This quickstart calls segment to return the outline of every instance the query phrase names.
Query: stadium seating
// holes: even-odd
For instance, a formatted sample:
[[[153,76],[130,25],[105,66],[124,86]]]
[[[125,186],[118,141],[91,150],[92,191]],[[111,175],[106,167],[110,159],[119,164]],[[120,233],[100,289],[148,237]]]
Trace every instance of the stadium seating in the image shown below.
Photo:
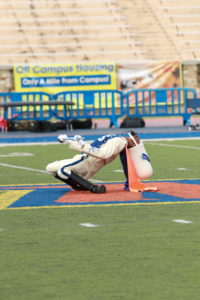
[[[199,56],[199,49],[200,7],[197,0],[140,0],[136,1],[124,0],[98,0],[94,1],[84,0],[71,0],[53,1],[37,0],[33,1],[17,0],[11,2],[4,0],[0,2],[0,64],[29,63],[53,63],[89,61],[122,61],[139,60],[185,60],[194,59]]]
[[[200,49],[199,51],[200,40],[199,36],[200,28],[200,21],[199,23],[200,15],[200,4],[198,0],[178,0],[174,1],[170,0],[148,0],[156,16],[159,20],[168,35],[175,46],[182,60],[195,59],[199,57]]]
[[[120,10],[116,5],[115,1],[97,1],[93,2],[89,1],[62,1],[58,2],[52,1],[35,1],[31,4],[25,1],[17,1],[10,4],[5,1],[0,3],[1,40],[4,47],[0,47],[0,57],[1,61],[7,60],[7,63],[30,62],[44,62],[83,61],[94,61],[117,60],[126,58],[128,59],[143,58],[143,51],[134,37],[134,33],[126,22],[125,18],[120,14]]]

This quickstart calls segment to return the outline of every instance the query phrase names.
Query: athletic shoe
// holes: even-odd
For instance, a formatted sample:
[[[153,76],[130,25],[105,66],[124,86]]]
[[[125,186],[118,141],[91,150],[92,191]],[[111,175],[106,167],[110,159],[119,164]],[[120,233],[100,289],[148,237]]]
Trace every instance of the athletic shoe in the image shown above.
[[[92,189],[90,190],[92,194],[93,193],[99,194],[106,193],[106,187],[103,185],[97,186],[99,185],[93,185]]]

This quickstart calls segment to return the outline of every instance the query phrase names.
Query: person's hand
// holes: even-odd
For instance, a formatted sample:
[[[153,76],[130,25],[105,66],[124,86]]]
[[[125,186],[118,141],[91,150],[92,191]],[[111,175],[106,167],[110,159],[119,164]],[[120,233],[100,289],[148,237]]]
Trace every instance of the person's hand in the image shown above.
[[[63,134],[64,135],[59,135],[57,138],[60,143],[65,143],[63,142],[67,139],[67,135]]]
[[[59,135],[58,138],[57,138],[60,143],[71,143],[72,139],[65,134],[61,135]]]
[[[82,146],[86,143],[84,142],[82,136],[78,135],[75,135],[74,138],[75,141]]]
[[[129,133],[129,137],[126,138],[128,142],[128,148],[131,148],[135,146],[140,144],[141,140],[140,139],[135,132],[131,131],[133,132]]]

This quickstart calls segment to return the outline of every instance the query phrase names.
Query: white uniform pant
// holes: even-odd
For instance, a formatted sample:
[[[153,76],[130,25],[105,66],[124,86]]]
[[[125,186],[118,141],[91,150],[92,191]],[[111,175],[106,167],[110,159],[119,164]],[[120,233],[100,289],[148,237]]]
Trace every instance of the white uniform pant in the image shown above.
[[[87,155],[77,155],[72,158],[73,159],[68,159],[57,161],[55,161],[51,163],[46,166],[46,170],[50,173],[55,176],[57,175],[62,178],[64,179],[68,179],[70,177],[71,173],[71,171],[75,172],[75,173],[84,178],[88,177],[86,175],[88,172],[88,167],[87,160],[85,160],[85,159]]]

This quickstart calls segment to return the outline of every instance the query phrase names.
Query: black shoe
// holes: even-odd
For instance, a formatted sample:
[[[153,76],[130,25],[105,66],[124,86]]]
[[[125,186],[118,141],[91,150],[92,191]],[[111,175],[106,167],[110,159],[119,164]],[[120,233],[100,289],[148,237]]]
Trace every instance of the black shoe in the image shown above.
[[[90,189],[76,185],[71,185],[72,189],[78,191],[87,191]]]
[[[99,194],[106,193],[106,187],[103,185],[97,186],[99,185],[93,185],[92,189],[90,190],[92,194],[93,193]]]

